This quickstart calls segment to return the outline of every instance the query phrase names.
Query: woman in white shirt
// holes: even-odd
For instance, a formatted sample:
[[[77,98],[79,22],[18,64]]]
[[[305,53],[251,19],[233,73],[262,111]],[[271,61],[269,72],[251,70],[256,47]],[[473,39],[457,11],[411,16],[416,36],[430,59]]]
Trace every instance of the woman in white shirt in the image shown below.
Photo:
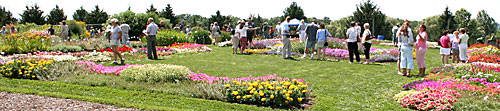
[[[112,19],[111,22],[112,28],[110,38],[112,51],[114,55],[114,60],[113,64],[118,64],[117,61],[117,55],[120,58],[121,62],[121,64],[124,64],[125,61],[122,57],[119,51],[118,52],[118,48],[120,44],[120,40],[123,35],[122,32],[121,27],[117,24],[118,20],[116,19]]]
[[[364,26],[365,29],[363,34],[362,36],[361,43],[363,44],[364,48],[364,50],[366,61],[364,64],[368,64],[369,63],[370,55],[370,51],[369,53],[371,46],[371,31],[369,30],[370,26],[369,23],[365,23]]]
[[[412,50],[413,44],[413,37],[411,37],[409,28],[410,27],[406,24],[402,26],[402,27],[398,33],[397,35],[398,41],[399,44],[401,48],[400,52],[401,58],[400,68],[402,69],[403,76],[411,77],[411,69],[414,69],[413,60],[413,54]]]
[[[240,35],[239,39],[240,37],[240,46],[241,44],[240,50],[240,54],[243,54],[243,51],[246,49],[247,45],[247,31],[255,30],[259,29],[259,27],[251,28],[247,28],[249,27],[245,26],[245,22],[241,22],[243,23],[240,23],[240,27],[237,29],[239,30],[238,33]]]
[[[461,28],[460,30],[459,43],[459,54],[460,62],[461,60],[463,64],[464,63],[467,61],[467,55],[466,57],[467,52],[468,44],[469,37],[467,33],[466,34],[466,30],[465,28]]]

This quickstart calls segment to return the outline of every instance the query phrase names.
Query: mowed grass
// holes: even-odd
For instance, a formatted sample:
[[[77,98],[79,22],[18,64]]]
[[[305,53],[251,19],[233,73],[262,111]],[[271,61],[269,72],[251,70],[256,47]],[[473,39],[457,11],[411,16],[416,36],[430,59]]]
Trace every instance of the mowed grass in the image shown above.
[[[276,74],[281,77],[286,77],[302,79],[309,83],[315,98],[313,102],[316,103],[309,109],[314,110],[407,110],[398,105],[391,97],[401,91],[401,86],[406,83],[422,78],[416,77],[409,78],[397,75],[396,63],[380,63],[367,65],[359,64],[349,64],[347,60],[319,61],[306,59],[290,60],[283,60],[280,55],[263,55],[259,54],[245,55],[232,55],[230,47],[220,47],[210,46],[215,51],[206,53],[196,53],[178,54],[160,58],[163,60],[149,60],[142,58],[127,57],[128,64],[172,64],[185,66],[196,72],[206,73],[212,76],[244,77],[251,76],[264,76],[268,74]],[[179,109],[190,110],[279,110],[265,107],[259,107],[252,105],[244,105],[228,103],[217,101],[192,98],[186,89],[193,87],[192,83],[166,83],[156,84],[129,82],[117,76],[109,75],[99,75],[83,76],[71,75],[60,79],[56,82],[32,81],[28,80],[2,79],[0,82],[0,90],[5,91],[23,93],[32,93],[47,96],[51,96],[76,99],[82,100],[116,105],[123,107],[134,107],[142,109],[165,110],[175,110]],[[426,56],[427,67],[437,66],[441,64],[438,49],[429,49]],[[59,88],[55,86],[72,86],[69,88]],[[418,70],[413,70],[412,74],[416,75]],[[110,65],[110,63],[102,63],[105,65]]]

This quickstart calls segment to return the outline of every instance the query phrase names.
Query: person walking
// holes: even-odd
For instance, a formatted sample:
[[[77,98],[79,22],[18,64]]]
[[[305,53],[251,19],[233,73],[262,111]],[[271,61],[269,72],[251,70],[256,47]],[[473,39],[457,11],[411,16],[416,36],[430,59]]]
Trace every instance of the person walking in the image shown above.
[[[363,64],[369,64],[370,54],[370,49],[372,44],[371,43],[371,37],[372,35],[370,29],[369,30],[370,26],[369,23],[365,23],[364,25],[364,29],[365,29],[362,35],[361,42],[363,44],[365,57],[366,57],[366,62]]]
[[[360,63],[360,59],[359,55],[358,46],[357,42],[360,42],[357,40],[360,40],[358,32],[356,28],[355,27],[356,23],[355,22],[351,22],[350,25],[351,27],[347,30],[346,34],[348,38],[347,41],[348,45],[349,57],[350,62],[348,63],[353,63],[353,56],[356,56],[356,60],[359,64]]]
[[[305,41],[306,41],[306,35],[305,30],[306,32],[305,28],[306,30],[305,20],[303,19],[302,18],[301,22],[296,30],[298,33],[299,31],[299,39],[301,43]]]
[[[398,23],[397,25],[392,28],[393,38],[392,37],[392,42],[395,47],[397,47],[398,43],[397,37],[396,37],[399,27],[400,27]]]
[[[316,35],[317,46],[316,46],[317,48],[318,60],[326,60],[325,57],[325,50],[327,39],[327,37],[331,37],[331,35],[328,31],[328,30],[325,29],[325,24],[321,24],[318,29]]]
[[[398,32],[397,36],[398,40],[398,42],[401,48],[400,53],[401,57],[401,61],[400,68],[401,68],[403,72],[402,73],[403,76],[411,77],[411,70],[414,69],[413,60],[413,52],[412,48],[413,44],[413,38],[410,34],[411,30],[409,30],[409,25],[404,24],[402,27]]]
[[[64,42],[68,40],[68,34],[69,32],[68,25],[66,25],[66,21],[62,21],[61,24],[61,35]]]
[[[250,31],[259,29],[259,27],[253,28],[248,28],[245,24],[247,23],[243,22],[241,23],[240,23],[238,35],[241,37],[239,37],[240,39],[240,54],[244,54],[243,52],[247,47],[247,41],[248,43],[247,38],[248,40],[247,35],[249,34],[246,34]]]
[[[290,17],[288,16],[283,23],[282,22],[280,27],[281,29],[280,33],[281,31],[281,36],[283,44],[282,53],[283,59],[294,59],[291,56],[291,42],[289,38],[290,36],[290,28],[288,23],[290,22]]]
[[[156,47],[156,39],[157,41],[156,35],[158,31],[159,28],[158,27],[154,22],[154,20],[153,18],[149,18],[148,20],[148,24],[146,29],[147,39],[147,53],[148,59],[158,59],[157,54]]]
[[[121,28],[118,24],[118,20],[115,18],[111,20],[111,24],[112,28],[110,38],[111,45],[112,51],[114,55],[113,54],[114,59],[112,60],[114,60],[112,64],[118,64],[117,61],[117,57],[119,57],[121,62],[119,63],[123,65],[125,61],[122,57],[122,56],[118,50],[118,48],[120,44],[120,40],[123,35],[122,29]]]
[[[129,38],[129,34],[130,26],[125,22],[127,21],[123,21],[121,25],[120,26],[121,30],[122,28],[122,33],[123,37],[122,35],[121,40],[122,45],[126,45],[130,47]]]
[[[459,31],[452,31],[450,32],[449,32],[448,36],[450,37],[451,41],[452,62],[450,63],[459,63],[459,35],[458,37]]]
[[[265,39],[271,38],[269,36],[269,32],[268,34],[269,27],[267,22],[265,22],[263,28],[262,27],[262,32],[264,36],[264,40]]]
[[[253,45],[253,42],[252,44],[254,36],[256,36],[256,31],[254,30],[247,30],[250,32],[247,32],[247,39],[249,40],[247,40],[249,43],[249,45]],[[250,17],[249,16],[248,21],[245,26],[246,26],[250,29],[255,28],[256,26],[252,21],[252,17]]]
[[[219,27],[217,22],[214,22],[214,24],[212,28],[211,27],[212,31],[212,35],[214,40],[214,44],[217,44],[218,43],[220,38],[220,33],[221,33],[220,31],[220,27]]]
[[[460,30],[459,43],[459,57],[461,62],[464,63],[467,61],[467,54],[466,56],[467,52],[468,44],[469,37],[467,33],[466,34],[466,30],[465,28],[461,28]]]
[[[311,49],[311,59],[315,58],[314,57],[315,50],[314,49],[314,48],[317,42],[316,39],[317,32],[319,27],[318,28],[316,20],[313,20],[311,24],[308,24],[305,30],[306,36],[306,45],[304,51],[304,56],[303,54],[302,59],[303,59],[308,56],[307,55],[308,49]]]
[[[419,70],[419,74],[417,75],[421,76],[425,75],[425,70],[426,66],[425,59],[425,55],[427,51],[427,47],[426,43],[428,36],[426,32],[426,26],[423,24],[421,24],[419,28],[419,30],[417,30],[418,36],[417,34],[416,40],[417,38],[416,45],[416,60],[418,64]]]
[[[446,30],[441,34],[443,34],[440,39],[439,42],[441,47],[440,50],[442,65],[444,66],[445,64],[449,64],[448,59],[451,52],[451,44],[450,37],[446,34],[450,33]]]

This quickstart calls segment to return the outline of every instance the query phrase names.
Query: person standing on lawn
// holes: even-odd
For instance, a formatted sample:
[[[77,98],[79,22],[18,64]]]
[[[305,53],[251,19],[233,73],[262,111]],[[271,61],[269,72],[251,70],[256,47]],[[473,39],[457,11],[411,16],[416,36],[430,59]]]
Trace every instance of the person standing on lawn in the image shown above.
[[[362,33],[360,25],[360,22],[356,22],[355,28],[357,32],[358,36],[358,39],[357,40],[361,40],[361,35]],[[359,42],[361,41],[357,41]]]
[[[254,36],[256,36],[256,31],[254,30],[247,30],[250,32],[247,32],[247,39],[249,40],[246,40],[250,43],[247,45],[253,45],[253,42],[252,44]],[[254,23],[252,21],[252,17],[250,17],[249,16],[248,21],[245,26],[246,26],[250,29],[251,29],[256,27]]]
[[[237,51],[239,47],[240,40],[239,36],[240,38],[240,34],[239,33],[241,21],[236,22],[238,23],[234,29],[232,30],[231,31],[232,39],[231,37],[233,52],[233,54],[237,54]]]
[[[465,28],[461,28],[460,30],[459,43],[459,57],[461,62],[464,63],[467,61],[467,55],[466,57],[467,52],[468,44],[469,37],[467,33],[466,34],[466,30]]]
[[[129,38],[129,33],[128,35],[130,28],[130,26],[125,22],[127,21],[123,21],[121,25],[120,26],[122,30],[122,34],[123,36],[121,38],[122,45],[126,45],[130,47]]]
[[[450,37],[452,46],[451,47],[452,57],[453,55],[452,59],[452,63],[459,63],[459,35],[458,37],[459,31],[451,31],[453,32],[449,32],[448,36]]]
[[[448,59],[451,52],[451,42],[449,37],[448,34],[447,36],[448,32],[446,29],[442,34],[443,34],[442,37],[441,37],[439,42],[441,47],[440,50],[441,58],[443,67],[445,64],[449,64]]]
[[[395,47],[397,47],[398,43],[397,40],[398,42],[396,35],[397,37],[397,33],[400,26],[399,25],[398,23],[397,25],[392,28],[393,38],[392,37],[392,42]]]
[[[407,26],[406,30],[408,31],[408,35],[411,37],[413,37],[413,35],[412,30],[410,26],[410,22],[407,20],[405,20],[403,24],[403,26],[405,25]],[[403,75],[404,75],[401,71],[401,66],[400,68],[401,60],[402,56],[401,53],[399,53],[398,57],[397,66],[398,70],[398,74]],[[399,52],[401,52],[402,51],[401,46],[399,43],[399,40],[398,40],[398,44],[397,45]],[[400,34],[401,32],[402,27],[398,29],[397,34]],[[398,39],[400,39],[398,38],[400,37],[396,35],[396,39]]]
[[[296,30],[298,33],[299,31],[299,39],[301,43],[305,41],[306,41],[306,32],[305,34],[306,29],[305,20],[303,19],[302,18],[301,22]]]
[[[220,27],[219,27],[217,22],[214,22],[214,24],[212,28],[211,27],[212,31],[212,35],[214,39],[215,42],[214,43],[215,45],[219,42],[221,30],[220,31]]]
[[[314,57],[315,50],[314,49],[315,46],[317,41],[316,40],[316,36],[318,28],[316,20],[313,20],[311,24],[308,24],[305,30],[306,36],[306,45],[304,51],[304,56],[303,54],[302,59],[303,59],[308,56],[307,55],[308,49],[311,49],[311,59],[315,58]]]
[[[427,51],[427,47],[426,43],[428,36],[426,32],[426,26],[423,24],[421,24],[419,28],[419,30],[417,30],[417,33],[419,33],[416,37],[417,40],[416,45],[416,60],[418,64],[419,70],[419,74],[417,75],[421,76],[425,75],[425,70],[426,66],[425,59],[425,55]]]
[[[283,45],[282,51],[283,59],[294,59],[291,56],[291,42],[289,38],[290,38],[290,32],[291,34],[289,26],[288,22],[289,23],[290,21],[290,17],[288,17],[290,16],[286,17],[285,21],[283,23],[282,22],[280,27],[281,29],[281,34]]]
[[[369,64],[370,54],[370,49],[372,44],[371,43],[371,37],[372,35],[370,29],[369,30],[370,26],[369,23],[365,23],[364,25],[364,29],[365,29],[362,35],[361,42],[363,44],[365,57],[366,57],[366,62],[363,64]]]
[[[243,22],[242,22],[239,27],[238,29],[239,29],[238,35],[240,35],[240,46],[241,44],[240,50],[240,54],[245,54],[242,52],[246,49],[247,45],[247,34],[249,30],[252,31],[250,30],[255,30],[259,29],[259,27],[253,28],[248,28],[245,24],[247,23]]]
[[[115,18],[111,20],[111,24],[112,28],[110,38],[111,39],[110,42],[113,54],[114,60],[115,61],[111,64],[118,64],[117,61],[117,55],[120,59],[120,64],[124,64],[125,60],[122,57],[122,56],[118,50],[120,43],[120,39],[122,38],[123,34],[121,27],[118,24],[118,20]]]
[[[411,37],[409,27],[410,26],[406,24],[402,26],[402,28],[398,32],[397,39],[398,37],[398,42],[401,48],[400,52],[401,58],[400,57],[401,61],[400,68],[401,68],[403,72],[402,73],[403,76],[411,77],[411,70],[414,69],[413,60],[413,52],[412,48],[413,44],[413,37]]]
[[[276,37],[281,37],[280,33],[281,35],[281,22],[278,22],[276,26],[275,25],[275,29]]]
[[[321,24],[318,30],[317,31],[316,36],[317,46],[316,46],[317,48],[318,60],[326,60],[325,57],[325,51],[327,50],[325,50],[327,39],[327,37],[331,37],[331,35],[328,31],[328,30],[325,29],[325,24]]]
[[[265,22],[263,27],[262,32],[264,36],[264,39],[268,39],[269,37],[269,32],[268,34],[269,27],[267,22]]]
[[[351,22],[350,25],[351,27],[347,30],[346,34],[348,38],[347,40],[348,46],[349,56],[350,62],[348,63],[353,63],[354,56],[356,56],[356,60],[359,64],[360,62],[359,52],[358,49],[358,44],[356,43],[360,42],[357,40],[360,40],[358,32],[356,28],[355,27],[356,23],[355,22]]]
[[[68,40],[68,34],[69,32],[68,25],[66,25],[66,21],[62,21],[61,24],[61,35],[64,42]]]
[[[156,35],[158,31],[159,28],[158,27],[154,22],[154,20],[153,18],[149,18],[148,20],[148,24],[146,29],[147,39],[147,53],[148,59],[158,59],[157,55],[156,44],[156,39],[157,41]]]

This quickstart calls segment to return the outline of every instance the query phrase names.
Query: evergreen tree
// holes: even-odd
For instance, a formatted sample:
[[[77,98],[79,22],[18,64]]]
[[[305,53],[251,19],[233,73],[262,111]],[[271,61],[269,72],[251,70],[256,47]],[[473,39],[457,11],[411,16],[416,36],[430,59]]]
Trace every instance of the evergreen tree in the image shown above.
[[[47,17],[47,21],[49,24],[53,24],[53,25],[57,24],[62,21],[67,19],[67,17],[68,16],[64,15],[64,12],[62,8],[60,9],[58,5],[56,5],[56,7],[50,11],[50,13]]]
[[[219,27],[222,27],[224,25],[225,17],[221,15],[220,11],[218,10],[217,9],[216,15],[212,15],[211,18],[209,18],[210,23],[217,22]]]
[[[89,15],[85,17],[85,22],[88,24],[101,24],[106,22],[108,18],[108,14],[101,9],[100,9],[98,5],[96,5],[95,8],[96,9],[92,11],[88,14]]]
[[[5,7],[0,6],[0,26],[4,26],[5,24],[9,24],[11,22],[16,22],[17,20],[16,18],[12,17],[12,13],[9,11],[5,9]]]
[[[81,6],[80,9],[76,10],[76,11],[73,15],[73,19],[79,21],[84,21],[86,17],[88,14],[88,13],[84,8],[83,10],[83,6]]]
[[[293,19],[294,18],[301,20],[302,19],[306,20],[307,18],[308,17],[304,16],[304,12],[302,8],[299,6],[298,6],[296,2],[292,2],[292,4],[283,11],[284,15],[282,16],[282,20],[280,21],[284,21],[285,17],[289,16]]]
[[[164,10],[163,8],[162,11],[160,11],[159,15],[161,15],[159,16],[170,20],[170,23],[175,24],[177,24],[177,21],[175,15],[171,6],[169,5],[171,4],[167,4],[167,8],[166,6]]]
[[[387,38],[389,38],[392,33],[390,33],[390,29],[391,27],[385,22],[386,16],[379,9],[379,7],[370,0],[369,0],[356,5],[356,7],[357,7],[355,12],[353,12],[352,20],[356,22],[360,22],[361,23],[360,25],[362,28],[362,31],[364,31],[363,24],[365,23],[369,23],[371,29],[372,35],[383,35]]]
[[[496,30],[498,25],[493,18],[489,16],[485,10],[480,10],[476,18],[479,26],[480,26],[479,28],[481,32],[481,33],[485,34],[482,36],[487,36],[491,34],[495,33]]]
[[[45,16],[43,16],[43,12],[45,11],[40,10],[40,7],[36,4],[33,6],[26,6],[26,10],[21,14],[20,13],[21,19],[22,17],[21,23],[34,23],[38,25],[43,25],[45,22]]]
[[[152,3],[149,9],[147,9],[146,13],[153,13],[158,14],[156,7],[155,9]]]
[[[455,20],[457,23],[457,27],[460,28],[467,28],[469,29],[471,17],[471,13],[469,13],[466,9],[462,8],[461,9],[456,11],[455,14]]]
[[[454,24],[455,26],[456,22],[452,13],[449,9],[450,8],[446,7],[444,13],[440,15],[439,20],[441,22],[438,22],[440,27],[440,29],[441,31],[446,30],[451,30],[455,29]],[[433,35],[436,36],[440,36],[438,35]]]

